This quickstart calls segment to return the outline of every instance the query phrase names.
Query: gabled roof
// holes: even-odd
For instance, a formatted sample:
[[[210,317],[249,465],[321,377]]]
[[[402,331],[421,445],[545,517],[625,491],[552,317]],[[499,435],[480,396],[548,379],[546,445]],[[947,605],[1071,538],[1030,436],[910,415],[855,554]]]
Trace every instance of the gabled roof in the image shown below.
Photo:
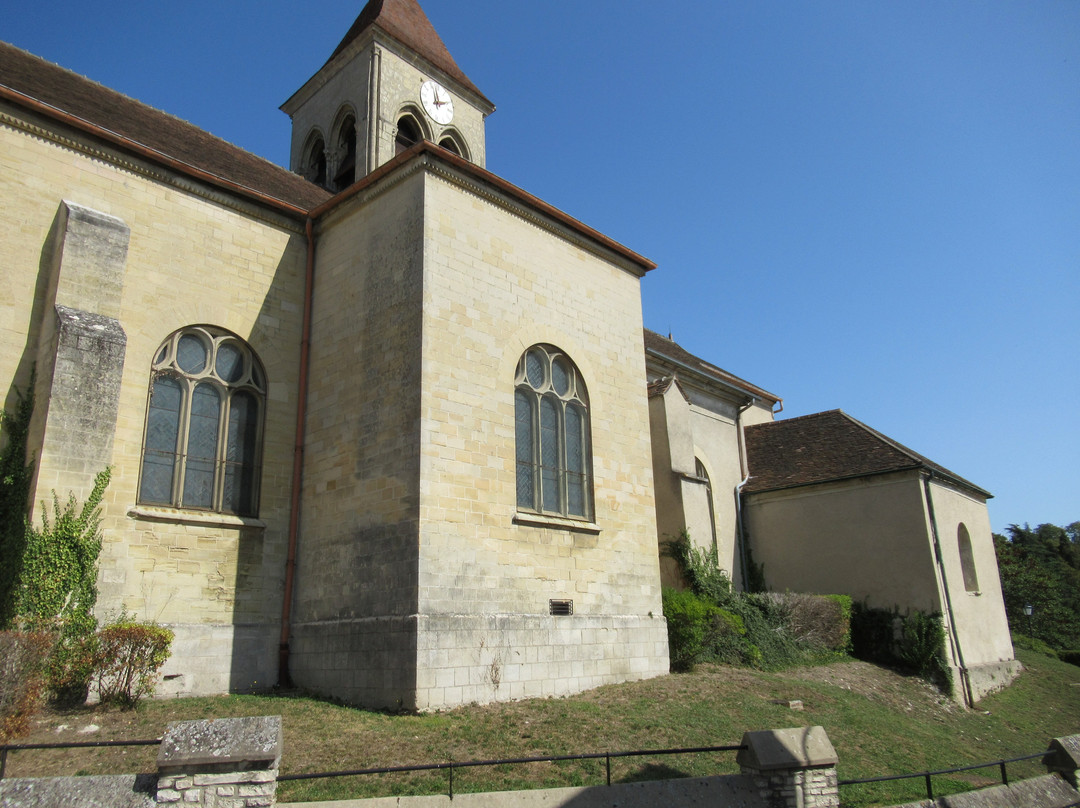
[[[416,0],[369,0],[345,36],[334,51],[327,63],[328,64],[372,26],[377,27],[411,49],[487,103],[493,109],[494,105],[487,99],[458,66],[438,34]]]
[[[988,499],[993,496],[970,482],[878,432],[838,409],[820,413],[753,425],[744,430],[750,478],[743,491],[753,493],[870,476],[906,470],[923,469]]]
[[[687,351],[674,341],[648,329],[644,329],[644,340],[647,362],[650,355],[669,362],[713,382],[719,382],[722,386],[735,389],[750,396],[768,401],[774,404],[780,401],[779,397],[713,365]]]
[[[263,202],[280,203],[300,211],[312,208],[331,196],[325,190],[293,173],[210,134],[187,122],[139,102],[9,44],[0,42],[0,99],[90,133],[120,149],[165,166],[196,176],[204,181]]]

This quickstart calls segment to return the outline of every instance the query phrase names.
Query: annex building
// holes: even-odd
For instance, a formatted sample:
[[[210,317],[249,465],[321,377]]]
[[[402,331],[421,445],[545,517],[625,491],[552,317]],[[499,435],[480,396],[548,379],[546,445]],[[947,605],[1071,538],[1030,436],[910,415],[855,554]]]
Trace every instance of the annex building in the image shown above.
[[[415,0],[370,0],[325,65],[281,106],[293,121],[290,168],[275,166],[186,123],[15,48],[0,43],[0,216],[6,296],[0,302],[0,379],[9,409],[34,377],[36,404],[29,442],[36,473],[31,502],[69,491],[84,499],[98,470],[114,469],[104,508],[99,611],[128,611],[170,626],[177,636],[160,693],[206,693],[267,688],[287,677],[312,690],[370,706],[433,709],[473,702],[559,694],[668,672],[660,582],[677,583],[660,561],[658,542],[686,528],[741,583],[750,550],[774,588],[851,594],[879,605],[939,611],[947,617],[954,664],[973,697],[1009,681],[1014,665],[982,490],[839,412],[778,421],[779,397],[726,373],[642,326],[641,280],[655,264],[485,169],[485,120],[495,107],[460,69]]]

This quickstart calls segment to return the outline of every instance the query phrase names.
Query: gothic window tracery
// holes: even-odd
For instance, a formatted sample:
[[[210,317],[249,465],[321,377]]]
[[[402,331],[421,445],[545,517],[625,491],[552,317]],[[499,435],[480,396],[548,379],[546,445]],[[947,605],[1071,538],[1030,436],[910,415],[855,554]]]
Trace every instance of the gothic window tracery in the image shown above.
[[[515,396],[517,491],[517,504],[520,509],[583,519],[592,518],[591,450],[588,396],[584,381],[574,363],[556,347],[549,345],[534,345],[525,352],[519,361],[515,377]]]
[[[259,360],[244,341],[222,329],[201,326],[184,328],[171,335],[159,348],[152,365],[138,501],[145,504],[255,516],[258,508],[259,467],[266,379]]]

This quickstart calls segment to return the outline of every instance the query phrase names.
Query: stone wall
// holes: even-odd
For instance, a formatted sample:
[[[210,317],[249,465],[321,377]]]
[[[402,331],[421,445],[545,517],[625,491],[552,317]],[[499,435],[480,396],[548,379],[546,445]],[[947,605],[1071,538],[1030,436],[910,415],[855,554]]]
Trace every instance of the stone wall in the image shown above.
[[[163,692],[210,693],[275,684],[277,668],[248,653],[246,637],[264,636],[273,654],[279,629],[296,405],[305,251],[302,225],[48,124],[19,109],[0,105],[0,255],[7,290],[0,298],[0,391],[10,409],[17,391],[25,392],[36,362],[38,386],[32,449],[39,460],[33,503],[88,495],[95,474],[109,464],[114,469],[103,507],[98,607],[101,616],[126,611],[175,629],[177,650],[166,664]],[[161,343],[178,328],[200,324],[214,325],[243,337],[263,362],[267,378],[260,512],[254,519],[138,505],[138,487],[151,364]]]

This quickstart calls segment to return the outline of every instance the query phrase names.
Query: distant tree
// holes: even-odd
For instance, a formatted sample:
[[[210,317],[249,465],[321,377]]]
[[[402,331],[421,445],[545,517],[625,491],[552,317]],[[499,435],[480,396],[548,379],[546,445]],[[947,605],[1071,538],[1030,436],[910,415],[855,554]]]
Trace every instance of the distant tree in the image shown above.
[[[1014,632],[1028,634],[1030,630],[1039,639],[1060,650],[1080,648],[1080,522],[1075,522],[1064,528],[1051,524],[1041,524],[1032,530],[1029,524],[1008,526],[1006,536],[995,534],[994,539],[1009,625]],[[1030,619],[1024,613],[1025,605],[1031,605],[1033,614]]]

